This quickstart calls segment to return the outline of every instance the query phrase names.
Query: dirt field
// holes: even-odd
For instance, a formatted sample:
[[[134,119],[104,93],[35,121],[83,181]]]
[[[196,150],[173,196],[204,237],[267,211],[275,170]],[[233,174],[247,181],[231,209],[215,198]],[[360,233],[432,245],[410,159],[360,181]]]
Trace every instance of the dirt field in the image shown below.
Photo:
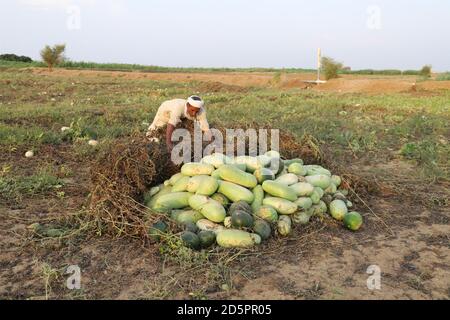
[[[317,75],[308,73],[296,74],[281,74],[279,81],[274,81],[274,74],[270,73],[240,73],[236,72],[220,73],[166,73],[116,72],[100,71],[78,70],[69,70],[59,69],[52,73],[52,76],[72,77],[76,76],[91,77],[96,77],[100,76],[105,77],[118,77],[126,79],[143,79],[160,80],[176,82],[187,82],[196,81],[214,83],[244,87],[266,87],[273,86],[281,89],[302,88],[306,88],[310,86],[302,81],[316,80]],[[310,87],[314,90],[321,91],[328,91],[342,93],[362,93],[375,94],[398,93],[412,91],[430,91],[450,89],[450,81],[422,81],[418,83],[415,76],[372,76],[344,75],[339,79],[334,79],[325,84]],[[40,75],[49,75],[48,71],[44,69],[34,69],[33,72]]]
[[[416,77],[385,77],[347,76],[310,89],[301,81],[314,78],[313,74],[285,74],[278,79],[274,74],[257,73],[187,74],[112,72],[32,69],[0,71],[0,192],[0,299],[333,299],[450,299],[450,260],[449,159],[450,81],[416,81]],[[249,121],[285,130],[300,138],[305,133],[313,135],[341,172],[357,176],[362,182],[352,200],[365,217],[364,229],[356,233],[349,232],[330,219],[315,220],[305,228],[298,228],[289,238],[272,240],[255,250],[225,252],[216,249],[206,253],[193,253],[177,248],[142,245],[138,239],[118,238],[93,233],[94,228],[83,220],[90,191],[90,168],[98,153],[114,145],[116,141],[145,131],[144,121],[150,121],[160,103],[169,98],[188,96],[193,93],[204,94],[212,124],[245,123]],[[64,230],[60,237],[38,237],[26,227],[36,222]],[[67,290],[65,268],[77,264],[81,270],[81,290]],[[369,290],[367,268],[373,264],[381,269],[381,290]],[[69,141],[61,138],[60,127],[70,126],[71,122],[80,128],[80,134]],[[87,147],[85,132],[88,128],[95,130],[102,144],[97,148]],[[32,148],[36,156],[26,160],[24,153]]]

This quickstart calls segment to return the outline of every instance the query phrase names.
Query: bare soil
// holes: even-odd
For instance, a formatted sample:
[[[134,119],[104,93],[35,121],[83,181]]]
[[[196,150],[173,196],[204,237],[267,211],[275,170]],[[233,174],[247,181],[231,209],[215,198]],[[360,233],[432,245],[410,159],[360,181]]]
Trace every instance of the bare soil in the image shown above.
[[[414,91],[438,91],[442,89],[450,89],[450,81],[425,81],[416,83],[416,76],[390,76],[342,75],[341,78],[331,80],[325,84],[321,84],[317,86],[304,83],[304,81],[316,79],[316,74],[311,73],[283,74],[278,82],[274,82],[274,73],[260,72],[244,73],[239,72],[213,73],[152,73],[108,71],[56,69],[51,74],[53,76],[74,77],[72,76],[91,76],[93,77],[104,76],[120,77],[126,79],[146,79],[182,82],[198,81],[207,83],[207,86],[212,86],[214,92],[214,85],[217,91],[217,84],[227,85],[230,90],[235,91],[241,91],[246,90],[238,87],[263,87],[272,86],[283,89],[311,87],[313,90],[343,93],[365,93],[369,94],[390,93],[394,93]],[[32,72],[42,75],[50,75],[46,69],[38,68],[33,68]]]

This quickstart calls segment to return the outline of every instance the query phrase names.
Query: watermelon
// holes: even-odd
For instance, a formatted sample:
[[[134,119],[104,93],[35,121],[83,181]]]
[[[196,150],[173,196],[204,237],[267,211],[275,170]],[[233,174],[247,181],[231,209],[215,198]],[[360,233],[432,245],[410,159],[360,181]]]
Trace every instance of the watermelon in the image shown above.
[[[239,229],[240,228],[250,228],[253,226],[254,222],[253,216],[244,211],[241,211],[237,210],[236,212],[235,210],[231,216],[232,220],[232,226]]]
[[[303,210],[307,210],[311,208],[313,204],[311,198],[307,197],[299,197],[295,202],[297,205],[299,209]]]
[[[296,192],[288,186],[274,181],[265,181],[262,185],[264,191],[272,196],[282,198],[291,201],[296,201],[298,197],[297,196]]]
[[[263,205],[273,207],[278,213],[283,215],[287,215],[295,213],[298,209],[298,205],[295,203],[284,199],[273,197],[268,197],[263,200]]]
[[[318,194],[316,190],[315,189],[313,193],[310,197],[312,201],[313,204],[317,204],[319,203],[321,198],[319,194]]]
[[[331,177],[327,175],[321,174],[317,175],[306,176],[306,181],[311,184],[315,187],[318,187],[325,190],[326,189],[329,187],[332,182],[331,181]]]
[[[252,208],[247,202],[243,201],[239,201],[234,203],[230,206],[228,213],[230,216],[234,213],[233,212],[240,210],[238,211],[244,211],[250,214],[252,213]]]
[[[342,221],[347,213],[348,213],[348,210],[345,202],[341,200],[335,200],[331,202],[330,207],[330,213],[333,218],[339,221]]]
[[[203,220],[199,220],[196,224],[198,228],[202,231],[212,231],[217,234],[219,232],[223,230],[224,230],[224,226],[215,223],[207,219],[201,219]]]
[[[212,231],[200,231],[198,234],[198,236],[200,240],[200,246],[203,248],[208,248],[212,246],[216,241],[216,234]]]
[[[269,206],[263,206],[259,208],[260,209],[256,212],[256,216],[270,223],[273,223],[277,221],[278,219],[278,214],[276,210],[273,207]]]
[[[260,168],[262,169],[257,169],[254,173],[254,175],[256,178],[259,184],[261,184],[265,181],[269,180],[273,180],[275,179],[275,175],[274,174],[270,169],[266,168]]]
[[[360,229],[363,223],[363,219],[361,215],[357,212],[348,212],[344,217],[344,224],[349,230],[356,231]]]
[[[254,232],[260,236],[262,240],[267,240],[271,235],[271,228],[269,224],[265,221],[261,219],[259,219],[254,223],[253,230]]]
[[[257,185],[252,191],[254,195],[254,200],[252,204],[251,203],[252,212],[255,213],[262,205],[262,204],[264,197],[264,191],[261,185]]]
[[[161,235],[168,231],[168,226],[165,222],[161,221],[158,221],[151,226],[148,231],[148,234],[152,242],[159,242],[161,239]]]
[[[174,220],[179,224],[183,224],[189,222],[191,222],[195,224],[198,220],[203,219],[204,219],[204,216],[200,213],[194,210],[189,210],[185,211],[181,210],[172,210],[171,217]]]
[[[276,182],[283,185],[290,186],[295,184],[298,183],[298,176],[292,173],[286,173],[288,174],[284,174],[278,177],[275,181]]]
[[[190,177],[183,176],[179,179],[175,181],[177,182],[174,183],[172,188],[172,192],[182,192],[187,191],[187,189],[190,179]]]
[[[288,167],[293,164],[295,163],[299,164],[303,166],[304,163],[302,159],[296,158],[294,159],[284,160],[284,163],[286,167]]]
[[[189,231],[185,231],[181,236],[181,239],[185,246],[194,250],[198,250],[199,249],[201,244],[200,239],[195,233]]]
[[[310,217],[308,213],[304,211],[302,211],[295,213],[292,217],[292,221],[297,224],[305,225],[309,223],[310,219]]]
[[[184,174],[178,173],[174,175],[169,179],[169,183],[172,187],[173,186],[177,183],[177,181],[180,179],[186,176],[182,175]]]
[[[227,229],[217,233],[217,238],[216,238],[218,245],[224,248],[248,248],[252,247],[261,243],[261,238],[259,235],[246,232],[241,230]]]
[[[212,199],[220,203],[223,207],[227,207],[228,206],[230,202],[228,198],[222,194],[220,193],[215,193],[215,194],[211,196],[211,200]]]
[[[332,178],[332,183],[337,187],[339,187],[341,185],[342,181],[341,177],[336,175],[332,175],[331,180]]]
[[[183,229],[184,231],[188,231],[193,233],[197,233],[199,230],[195,223],[191,222],[187,222],[183,223]]]
[[[288,170],[289,173],[292,173],[298,176],[304,176],[307,174],[307,170],[304,168],[302,164],[298,163],[291,163],[293,164],[289,165]]]
[[[288,236],[292,231],[292,221],[290,217],[285,215],[281,215],[279,218],[277,226],[278,232],[281,236]]]
[[[232,165],[224,165],[220,167],[219,171],[221,179],[247,188],[255,188],[258,183],[257,178],[252,174],[243,171]]]

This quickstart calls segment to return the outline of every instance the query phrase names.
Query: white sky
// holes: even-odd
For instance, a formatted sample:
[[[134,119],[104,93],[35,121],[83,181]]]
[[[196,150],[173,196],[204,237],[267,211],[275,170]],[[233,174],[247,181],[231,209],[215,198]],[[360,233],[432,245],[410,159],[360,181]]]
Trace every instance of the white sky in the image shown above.
[[[426,64],[432,64],[436,71],[450,71],[450,0],[375,0],[371,1],[329,0],[221,0],[58,0],[9,0],[3,2],[0,10],[0,53],[15,53],[39,59],[39,51],[46,44],[67,43],[67,57],[77,61],[112,62],[184,67],[287,67],[316,68],[316,47],[321,47],[324,54],[341,61],[355,69],[373,68],[380,69],[417,69]]]

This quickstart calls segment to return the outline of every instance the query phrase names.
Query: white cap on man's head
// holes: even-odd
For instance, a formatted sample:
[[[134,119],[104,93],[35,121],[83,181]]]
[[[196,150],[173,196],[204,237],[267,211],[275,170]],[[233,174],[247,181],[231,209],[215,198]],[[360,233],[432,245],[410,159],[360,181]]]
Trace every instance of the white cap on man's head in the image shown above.
[[[199,109],[203,108],[205,104],[203,100],[200,97],[196,96],[190,96],[187,101],[191,106]]]

